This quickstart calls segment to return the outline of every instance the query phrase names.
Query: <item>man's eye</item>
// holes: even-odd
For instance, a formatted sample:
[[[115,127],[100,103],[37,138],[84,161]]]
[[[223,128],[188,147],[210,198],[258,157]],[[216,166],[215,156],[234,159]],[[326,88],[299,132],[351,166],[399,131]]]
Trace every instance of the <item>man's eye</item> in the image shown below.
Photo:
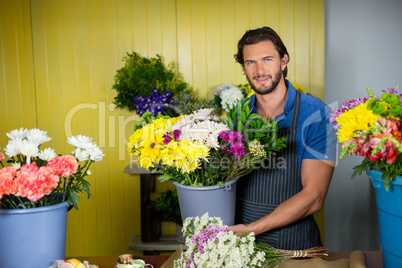
[[[268,62],[272,60],[273,59],[267,58],[266,57],[265,61]]]
[[[250,61],[249,61],[245,64],[249,65],[253,65],[255,63]]]

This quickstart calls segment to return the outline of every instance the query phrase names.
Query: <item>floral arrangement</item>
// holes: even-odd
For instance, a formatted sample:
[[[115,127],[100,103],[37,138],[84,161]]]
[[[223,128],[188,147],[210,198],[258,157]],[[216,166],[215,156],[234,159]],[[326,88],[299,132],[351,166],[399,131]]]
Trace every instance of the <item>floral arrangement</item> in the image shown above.
[[[227,226],[223,224],[220,218],[216,217],[209,217],[207,212],[201,217],[190,217],[185,220],[183,226],[183,233],[186,239],[187,250],[183,252],[180,259],[174,261],[174,268],[203,267],[276,267],[285,260],[297,257],[323,257],[327,256],[324,248],[315,248],[299,251],[278,250],[265,243],[259,242],[255,242],[255,237],[254,233],[245,233],[243,237],[236,236]]]
[[[209,186],[216,185],[223,186],[227,182],[237,177],[242,176],[262,166],[258,164],[273,151],[278,151],[285,146],[285,138],[278,138],[276,134],[279,129],[275,121],[263,118],[257,114],[250,114],[248,102],[242,103],[238,102],[237,107],[233,106],[222,120],[213,114],[213,109],[202,109],[192,114],[175,117],[163,116],[152,117],[148,112],[141,117],[140,124],[135,126],[135,131],[129,139],[128,150],[130,154],[138,157],[140,166],[149,169],[157,169],[163,173],[158,180],[165,181],[175,181],[184,185],[199,186]]]
[[[5,149],[5,153],[10,158],[6,161],[12,165],[5,167],[2,161],[6,158],[3,153],[0,153],[0,163],[2,167],[0,170],[0,208],[12,209],[42,207],[57,204],[66,201],[71,205],[78,209],[77,203],[80,199],[77,194],[85,192],[89,199],[91,196],[89,188],[90,184],[83,178],[91,174],[89,168],[94,161],[101,161],[104,155],[101,149],[93,143],[91,138],[80,135],[68,138],[68,143],[74,146],[75,148],[71,155],[56,155],[55,151],[51,148],[40,150],[40,145],[52,139],[47,136],[47,132],[37,129],[33,129],[29,130],[22,128],[14,130],[6,134],[10,139]]]
[[[225,110],[227,113],[231,106],[236,105],[238,101],[240,101],[249,96],[249,94],[252,90],[249,85],[244,85],[238,84],[240,85],[236,86],[230,83],[219,85],[214,91],[215,102],[216,102],[219,108]]]
[[[369,97],[364,99],[356,98],[350,101],[346,101],[338,108],[334,108],[330,121],[335,123],[335,127],[339,140],[342,144],[341,158],[347,155],[356,155],[365,157],[362,163],[354,168],[353,177],[369,169],[374,169],[383,172],[384,186],[388,192],[390,183],[397,176],[402,174],[402,146],[401,142],[402,138],[401,132],[402,106],[401,107],[402,94],[397,94],[397,87],[384,90],[382,96],[377,96],[367,87]]]

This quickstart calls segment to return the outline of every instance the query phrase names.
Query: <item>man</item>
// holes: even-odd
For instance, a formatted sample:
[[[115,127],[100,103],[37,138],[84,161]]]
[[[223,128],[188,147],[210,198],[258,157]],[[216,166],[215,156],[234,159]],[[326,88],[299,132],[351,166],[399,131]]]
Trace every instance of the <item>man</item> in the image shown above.
[[[236,60],[242,65],[244,73],[256,94],[251,97],[250,111],[278,121],[281,130],[280,135],[287,135],[287,147],[282,150],[274,156],[284,164],[257,170],[240,179],[237,186],[236,225],[229,227],[236,235],[241,236],[243,232],[255,232],[257,241],[263,241],[277,248],[292,250],[300,250],[322,245],[318,227],[312,214],[321,210],[329,187],[334,168],[336,145],[336,136],[328,122],[328,118],[331,111],[321,100],[310,95],[306,95],[296,91],[290,82],[286,80],[289,57],[287,50],[277,33],[267,26],[258,29],[247,31],[238,44],[238,52],[235,56]]]

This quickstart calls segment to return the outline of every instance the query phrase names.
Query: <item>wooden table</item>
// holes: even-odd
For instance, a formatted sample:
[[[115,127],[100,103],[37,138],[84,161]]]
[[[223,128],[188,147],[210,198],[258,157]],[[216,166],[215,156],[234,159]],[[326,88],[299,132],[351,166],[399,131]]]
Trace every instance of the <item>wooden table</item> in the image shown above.
[[[383,268],[383,262],[382,255],[381,251],[362,251],[366,254],[367,262],[367,267],[370,268]],[[327,259],[328,261],[332,261],[340,259],[349,259],[349,258],[351,251],[347,251],[343,252],[329,252],[329,255]]]
[[[66,259],[74,258],[79,260],[83,262],[85,260],[89,262],[89,264],[95,264],[99,266],[99,268],[114,268],[117,263],[118,257],[119,256],[99,256],[95,257],[66,257]],[[143,256],[137,256],[147,261],[145,262],[151,264],[156,268],[160,268],[166,261],[169,257],[171,255],[147,255]]]
[[[97,257],[66,257],[66,259],[75,258],[81,261],[87,260],[91,264],[95,264],[99,266],[99,268],[113,268],[117,262],[118,256],[99,256]],[[381,251],[364,251],[367,257],[368,268],[383,268],[382,259],[382,255]],[[138,256],[144,259],[147,263],[152,264],[156,268],[160,268],[165,261],[169,258],[169,255],[148,255],[144,256]],[[329,252],[328,261],[332,261],[340,259],[348,259],[350,255],[350,251],[346,252]]]

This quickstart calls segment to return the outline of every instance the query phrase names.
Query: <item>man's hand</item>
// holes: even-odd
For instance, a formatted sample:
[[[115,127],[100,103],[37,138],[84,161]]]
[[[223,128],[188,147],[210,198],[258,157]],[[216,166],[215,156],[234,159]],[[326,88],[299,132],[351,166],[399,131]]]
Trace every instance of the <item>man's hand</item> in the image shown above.
[[[244,232],[248,233],[247,229],[247,225],[243,224],[239,224],[237,225],[229,226],[229,230],[233,231],[236,236],[242,237],[244,233]]]
[[[334,161],[329,161],[310,159],[304,159],[302,163],[302,180],[303,190],[279,205],[274,211],[258,220],[245,225],[241,224],[228,227],[238,236],[242,236],[242,232],[254,232],[256,236],[265,232],[286,226],[309,215],[317,212],[322,208],[329,186],[334,168]]]

